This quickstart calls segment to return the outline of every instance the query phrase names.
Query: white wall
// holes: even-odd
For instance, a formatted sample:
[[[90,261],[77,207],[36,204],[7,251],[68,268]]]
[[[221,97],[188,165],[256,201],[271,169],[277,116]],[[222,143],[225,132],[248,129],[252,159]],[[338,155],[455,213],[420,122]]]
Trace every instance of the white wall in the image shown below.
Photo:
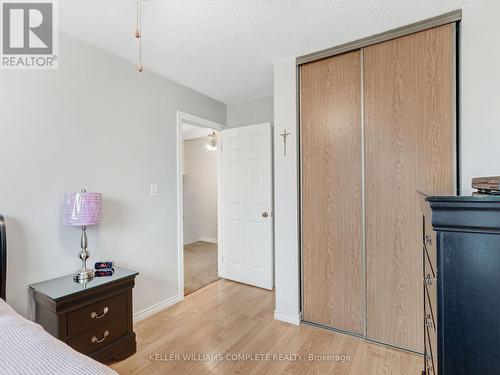
[[[26,314],[28,303],[28,284],[74,272],[79,266],[78,258],[80,233],[77,228],[63,226],[61,210],[64,191],[78,191],[82,188],[103,193],[103,221],[100,227],[89,229],[89,246],[92,263],[99,259],[114,259],[118,265],[139,271],[134,297],[134,311],[137,312],[177,295],[176,111],[180,110],[221,123],[226,122],[226,105],[146,71],[139,75],[134,65],[65,35],[60,34],[60,69],[56,71],[0,71],[0,212],[6,216],[8,235],[8,266],[7,299],[18,312]],[[152,182],[160,185],[160,197],[149,197]]]
[[[204,146],[207,142],[207,137],[184,141],[184,165],[183,186],[184,244],[188,244],[197,241],[210,239],[217,240],[217,151],[209,150]]]
[[[227,106],[227,123],[228,127],[236,127],[261,123],[268,122],[272,125],[274,121],[274,100],[273,96],[265,97],[239,103],[229,104]]]
[[[500,0],[486,0],[469,5],[463,9],[461,52],[462,56],[461,75],[462,94],[461,113],[461,136],[462,194],[468,194],[472,193],[471,184],[471,178],[481,176],[495,176],[500,175],[500,88]]]
[[[296,97],[296,70],[295,59],[290,59],[274,65],[274,101],[275,115],[274,138],[274,181],[275,255],[275,275],[276,295],[275,318],[296,324],[300,323],[300,309],[299,246],[298,221],[298,140]],[[286,129],[291,133],[287,140],[287,157],[284,156],[281,132]]]
[[[470,182],[472,177],[477,176],[500,175],[500,156],[498,155],[500,134],[500,48],[500,23],[500,0],[484,0],[465,7],[463,11],[461,42],[461,142],[462,195],[471,194]],[[299,182],[297,173],[298,163],[295,137],[297,133],[296,122],[297,105],[296,98],[296,80],[295,57],[275,64],[274,79],[275,111],[275,209],[276,273],[276,308],[275,317],[280,320],[293,321],[298,314],[300,303],[298,288],[300,274],[298,262],[300,249],[298,239],[298,192],[296,188]],[[282,147],[280,133],[284,127],[292,131],[288,158],[283,158],[279,151]]]

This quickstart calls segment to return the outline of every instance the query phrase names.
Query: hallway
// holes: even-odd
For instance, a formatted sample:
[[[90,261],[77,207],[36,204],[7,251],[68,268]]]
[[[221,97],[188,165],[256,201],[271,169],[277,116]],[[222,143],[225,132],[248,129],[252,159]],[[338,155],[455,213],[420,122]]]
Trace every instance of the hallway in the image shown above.
[[[218,280],[218,263],[217,244],[201,241],[185,245],[184,246],[184,295],[187,295]]]

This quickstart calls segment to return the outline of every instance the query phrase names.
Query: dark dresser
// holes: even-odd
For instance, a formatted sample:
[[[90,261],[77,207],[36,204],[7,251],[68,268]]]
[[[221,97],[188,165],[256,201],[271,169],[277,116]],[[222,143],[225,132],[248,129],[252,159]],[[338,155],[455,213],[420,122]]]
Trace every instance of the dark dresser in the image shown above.
[[[84,284],[75,283],[71,275],[31,285],[30,289],[33,296],[34,309],[36,322],[40,324],[51,334],[78,351],[101,362],[124,359],[136,352],[136,339],[133,329],[132,292],[138,272],[116,267],[113,276],[96,278]]]
[[[423,374],[456,375],[491,375],[500,374],[500,196],[427,197],[422,196],[423,222],[423,283],[425,318],[424,324],[425,350]]]

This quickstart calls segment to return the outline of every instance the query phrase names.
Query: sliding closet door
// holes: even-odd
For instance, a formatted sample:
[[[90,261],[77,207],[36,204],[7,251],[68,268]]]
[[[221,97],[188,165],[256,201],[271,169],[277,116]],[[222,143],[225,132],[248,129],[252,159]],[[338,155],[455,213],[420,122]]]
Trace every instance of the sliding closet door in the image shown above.
[[[417,190],[430,194],[453,194],[455,185],[454,140],[454,26],[448,25],[372,46],[364,49],[365,140],[367,300],[367,337],[386,343],[422,352],[424,326],[422,280],[421,215],[418,204]]]
[[[301,94],[301,133],[302,225],[303,287],[303,318],[307,321],[359,334],[363,333],[364,321],[364,311],[362,283],[362,240],[361,225],[362,221],[361,144],[361,75],[360,52],[357,51],[301,66],[300,76]]]

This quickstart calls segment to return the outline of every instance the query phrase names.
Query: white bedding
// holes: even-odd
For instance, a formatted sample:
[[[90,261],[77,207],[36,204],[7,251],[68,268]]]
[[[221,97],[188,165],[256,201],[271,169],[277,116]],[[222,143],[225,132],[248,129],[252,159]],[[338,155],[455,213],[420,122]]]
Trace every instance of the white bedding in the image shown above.
[[[82,374],[89,375],[116,375],[117,373],[105,366],[77,352],[62,342],[48,334],[41,326],[30,321],[17,314],[7,303],[0,299],[0,375],[7,375],[50,375],[78,375]]]

